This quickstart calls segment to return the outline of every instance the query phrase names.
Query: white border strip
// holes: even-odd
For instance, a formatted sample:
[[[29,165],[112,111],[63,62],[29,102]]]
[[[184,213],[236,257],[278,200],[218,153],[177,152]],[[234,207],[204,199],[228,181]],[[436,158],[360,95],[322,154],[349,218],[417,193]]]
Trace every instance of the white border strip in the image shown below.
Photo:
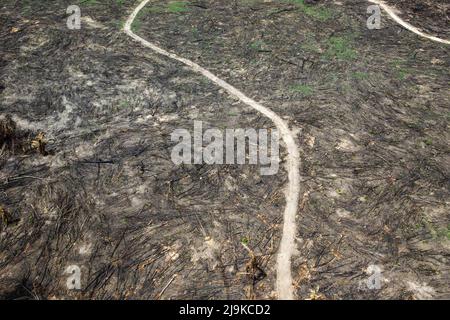
[[[146,40],[133,33],[131,29],[132,24],[138,14],[146,5],[151,0],[145,0],[140,3],[129,17],[124,27],[124,32],[144,46],[151,49],[156,52],[186,65],[196,72],[201,74],[247,105],[258,111],[273,121],[279,131],[286,146],[288,154],[287,159],[287,168],[289,182],[285,193],[286,201],[286,205],[284,213],[283,231],[277,259],[277,280],[276,287],[278,299],[287,300],[291,300],[294,298],[291,267],[291,258],[295,250],[295,237],[296,227],[295,220],[296,216],[300,190],[300,180],[299,169],[300,165],[299,154],[299,150],[296,144],[294,136],[286,122],[274,112],[248,97],[243,93],[231,85],[216,76],[209,71],[190,60],[186,59],[162,49]]]
[[[438,42],[446,44],[450,44],[450,41],[426,34],[416,27],[415,27],[401,19],[394,11],[394,9],[389,6],[382,1],[378,0],[367,0],[370,2],[378,5],[386,11],[393,20],[408,30],[420,36],[436,42]]]

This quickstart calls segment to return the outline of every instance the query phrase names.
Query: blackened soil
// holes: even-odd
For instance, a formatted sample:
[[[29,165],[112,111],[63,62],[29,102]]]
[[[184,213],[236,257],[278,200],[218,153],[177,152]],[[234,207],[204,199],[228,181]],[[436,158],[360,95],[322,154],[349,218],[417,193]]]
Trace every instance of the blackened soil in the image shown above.
[[[387,0],[386,2],[393,7],[398,9],[400,12],[399,16],[411,24],[421,29],[425,32],[448,40],[450,39],[450,2],[447,0]]]
[[[25,145],[40,132],[46,132],[48,155],[0,147],[0,204],[17,223],[0,225],[0,296],[4,298],[206,299],[219,298],[272,298],[275,280],[274,265],[280,234],[284,201],[285,171],[270,177],[260,176],[258,166],[175,166],[170,159],[172,130],[193,128],[193,120],[202,120],[207,128],[272,128],[272,123],[178,63],[161,57],[126,37],[119,29],[138,1],[81,1],[83,18],[81,31],[68,31],[65,11],[70,1],[10,1],[3,1],[0,17],[1,118],[11,115],[17,126],[17,136]],[[296,132],[301,151],[302,199],[299,204],[297,249],[292,265],[297,298],[354,299],[420,299],[449,297],[450,218],[449,81],[449,47],[425,40],[384,18],[382,30],[366,29],[368,1],[320,1],[308,7],[297,1],[234,1],[204,0],[188,2],[151,1],[139,16],[132,29],[141,36],[206,67],[285,118]],[[65,269],[71,265],[81,266],[82,291],[67,291]],[[367,287],[367,281],[375,267],[381,268],[380,288]],[[258,268],[247,268],[254,265],[242,242],[255,252]],[[264,273],[251,274],[260,267]]]
[[[144,299],[220,299],[271,298],[275,281],[274,264],[284,205],[283,190],[286,178],[283,168],[276,176],[261,176],[258,165],[190,165],[176,166],[171,159],[171,132],[184,128],[193,134],[194,120],[202,121],[205,129],[274,128],[271,122],[179,64],[156,55],[132,41],[120,30],[121,22],[114,19],[118,15],[124,20],[135,2],[125,3],[119,10],[107,3],[82,7],[82,30],[67,30],[65,11],[69,2],[32,4],[13,1],[2,4],[1,19],[2,83],[4,87],[0,102],[1,119],[8,125],[10,117],[15,121],[14,130],[7,130],[17,142],[29,146],[39,132],[44,132],[50,154],[46,156],[29,150],[25,152],[2,141],[0,151],[0,205],[11,219],[0,219],[0,297],[7,299],[39,298]],[[78,291],[67,290],[65,269],[71,265],[80,266],[82,290]],[[244,241],[253,252],[255,261],[243,245]]]

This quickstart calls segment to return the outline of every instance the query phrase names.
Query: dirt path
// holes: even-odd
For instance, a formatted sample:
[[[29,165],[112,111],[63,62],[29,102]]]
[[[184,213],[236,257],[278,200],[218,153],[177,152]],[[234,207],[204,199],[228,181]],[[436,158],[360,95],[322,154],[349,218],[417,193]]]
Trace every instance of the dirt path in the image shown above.
[[[293,299],[293,293],[291,267],[291,260],[294,250],[294,242],[296,226],[295,219],[299,197],[300,188],[299,163],[299,151],[295,142],[295,138],[288,125],[282,118],[272,111],[250,98],[234,87],[192,61],[185,59],[158,47],[144,39],[133,33],[131,29],[132,24],[138,14],[146,5],[151,0],[143,0],[129,17],[124,27],[125,33],[146,47],[151,49],[160,54],[183,63],[188,66],[194,71],[203,75],[249,106],[260,112],[273,121],[279,131],[288,151],[287,169],[289,181],[285,195],[286,199],[286,207],[284,213],[283,233],[277,258],[277,283],[276,287],[278,298],[284,300]]]
[[[423,32],[416,27],[415,27],[401,19],[395,12],[393,8],[386,4],[382,1],[378,0],[367,0],[370,2],[378,5],[386,11],[393,20],[408,30],[420,36],[436,42],[438,42],[446,44],[450,44],[450,41],[433,36],[427,34]]]

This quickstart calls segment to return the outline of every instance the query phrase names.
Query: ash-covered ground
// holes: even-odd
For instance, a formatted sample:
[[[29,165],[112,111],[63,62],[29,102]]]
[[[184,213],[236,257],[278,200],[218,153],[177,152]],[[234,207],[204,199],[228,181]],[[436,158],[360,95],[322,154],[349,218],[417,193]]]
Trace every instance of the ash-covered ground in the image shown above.
[[[274,128],[269,120],[181,64],[160,56],[127,37],[121,30],[124,22],[139,1],[7,1],[1,3],[0,20],[0,216],[0,298],[8,299],[275,299],[275,259],[281,236],[287,176],[283,169],[275,176],[262,176],[257,165],[175,165],[171,159],[171,133],[176,129],[192,130],[194,120],[202,121],[206,128]],[[298,206],[296,252],[292,262],[296,299],[405,299],[450,298],[450,219],[449,208],[450,142],[449,46],[422,39],[397,25],[383,12],[381,30],[367,29],[367,0],[331,1],[242,1],[201,0],[197,1],[150,1],[133,24],[134,33],[205,67],[286,119],[295,133],[300,150],[302,195]],[[82,30],[68,30],[66,8],[76,3],[82,10]],[[81,267],[81,290],[68,290],[66,268],[73,265]],[[448,20],[433,19],[433,35],[448,36]],[[427,1],[413,1],[427,6],[427,16],[443,16]],[[374,270],[379,270],[379,287],[366,286]],[[286,154],[281,150],[282,166]]]

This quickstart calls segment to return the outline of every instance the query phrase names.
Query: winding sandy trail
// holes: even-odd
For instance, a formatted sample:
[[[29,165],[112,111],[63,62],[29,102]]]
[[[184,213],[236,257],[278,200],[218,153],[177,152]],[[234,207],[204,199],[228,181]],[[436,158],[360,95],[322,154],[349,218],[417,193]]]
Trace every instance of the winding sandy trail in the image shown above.
[[[378,5],[396,22],[402,26],[406,29],[420,36],[436,42],[447,44],[450,44],[450,41],[426,34],[416,27],[415,27],[401,19],[396,13],[394,8],[391,7],[382,1],[380,0],[367,0],[370,2]]]
[[[231,85],[216,76],[206,69],[190,60],[181,57],[173,53],[171,53],[140,37],[131,31],[131,26],[139,13],[147,4],[151,0],[143,0],[128,18],[124,27],[124,32],[144,46],[160,54],[182,63],[189,67],[195,72],[201,74],[247,105],[258,111],[273,121],[279,132],[286,146],[288,154],[286,167],[288,174],[288,185],[285,192],[286,204],[284,215],[283,229],[281,241],[277,258],[277,279],[276,288],[278,299],[285,300],[291,300],[294,298],[291,267],[291,259],[295,249],[295,239],[296,225],[295,221],[299,199],[300,187],[300,174],[299,169],[300,165],[299,150],[296,144],[294,135],[289,128],[288,124],[278,115],[249,97]]]

